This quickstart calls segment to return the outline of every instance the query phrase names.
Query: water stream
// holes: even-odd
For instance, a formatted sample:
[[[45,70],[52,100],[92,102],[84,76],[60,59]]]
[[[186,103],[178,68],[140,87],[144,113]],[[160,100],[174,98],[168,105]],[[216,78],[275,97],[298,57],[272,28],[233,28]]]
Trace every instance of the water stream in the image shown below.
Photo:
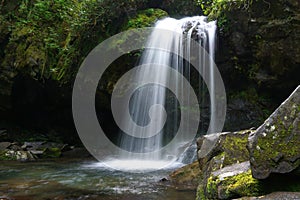
[[[158,166],[164,166],[157,163],[166,160],[167,161],[173,158],[179,158],[179,147],[185,145],[190,142],[184,135],[179,141],[180,145],[174,145],[168,152],[158,151],[168,143],[176,133],[181,122],[186,132],[190,132],[189,125],[189,121],[192,120],[190,114],[187,115],[186,121],[182,121],[180,113],[181,109],[187,109],[192,110],[192,106],[184,108],[177,100],[170,100],[172,95],[176,97],[180,96],[179,94],[185,92],[186,96],[180,98],[184,98],[188,105],[192,105],[189,98],[191,91],[183,86],[179,76],[174,78],[168,69],[161,66],[167,66],[171,67],[181,74],[189,81],[191,80],[191,66],[190,62],[191,56],[191,40],[196,40],[200,43],[199,47],[204,49],[210,54],[212,61],[214,56],[215,36],[216,26],[215,22],[207,22],[207,18],[203,16],[197,16],[180,19],[166,18],[157,22],[149,38],[138,65],[145,65],[150,64],[151,66],[137,71],[133,77],[132,82],[140,82],[146,79],[150,75],[154,76],[152,80],[156,83],[161,83],[156,85],[149,85],[141,87],[135,92],[130,102],[130,113],[132,120],[128,120],[128,117],[124,117],[124,127],[128,132],[120,134],[120,147],[127,152],[120,158],[127,164],[133,163],[133,167],[138,165],[139,160],[144,163],[156,162]],[[210,104],[210,133],[215,131],[215,114],[216,109],[214,91],[214,79],[213,62],[209,62],[210,78],[209,76],[211,97]],[[170,96],[168,89],[162,86],[167,84],[172,78],[175,79],[175,90]],[[205,70],[205,55],[199,54],[200,60],[199,67],[201,70]],[[199,90],[206,86],[198,85]],[[178,55],[185,55],[185,59]],[[160,30],[168,30],[168,32],[163,32]],[[156,68],[161,68],[158,72]],[[201,94],[201,91],[196,92]]]
[[[23,163],[17,162],[2,162],[0,166],[0,197],[7,196],[16,200],[28,200],[55,199],[60,200],[83,199],[120,200],[138,200],[143,199],[152,200],[170,200],[195,199],[195,191],[183,191],[177,190],[173,187],[160,183],[159,180],[164,177],[178,166],[175,165],[171,168],[144,174],[138,174],[127,172],[113,170],[95,161],[64,160],[56,161],[46,162]]]

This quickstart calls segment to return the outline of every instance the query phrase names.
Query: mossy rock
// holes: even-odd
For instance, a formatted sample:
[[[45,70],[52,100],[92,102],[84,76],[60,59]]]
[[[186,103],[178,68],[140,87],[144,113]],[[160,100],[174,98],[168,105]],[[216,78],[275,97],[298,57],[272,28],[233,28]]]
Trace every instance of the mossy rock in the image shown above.
[[[294,170],[300,166],[300,86],[299,86],[288,99],[266,120],[264,124],[255,131],[249,138],[249,144],[248,148],[250,152],[250,159],[253,175],[255,178],[264,179],[268,177],[272,173],[288,173]]]
[[[263,194],[259,180],[253,178],[251,173],[250,166],[249,162],[247,161],[242,163],[231,165],[219,170],[213,171],[207,181],[207,183],[205,186],[205,191],[203,188],[203,184],[201,188],[198,188],[197,195],[197,200],[204,199],[229,199],[247,196],[255,196]]]
[[[235,176],[227,177],[222,180],[218,177],[211,177],[208,179],[208,183],[207,188],[208,186],[208,196],[212,198],[218,196],[219,199],[230,199],[239,197],[250,196],[257,196],[262,194],[260,184],[258,180],[253,178],[250,170],[247,171],[239,174]]]
[[[41,157],[44,158],[56,158],[60,157],[62,153],[61,150],[62,149],[56,148],[46,148],[44,152]]]
[[[232,132],[218,133],[203,136],[197,140],[198,150],[198,159],[202,173],[200,175],[201,182],[198,188],[198,196],[200,200],[204,196],[208,197],[207,195],[211,193],[211,187],[207,187],[209,179],[215,171],[221,170],[229,166],[237,164],[242,163],[249,160],[249,154],[246,146],[248,142],[248,137],[254,130],[243,130],[245,131]]]
[[[253,132],[253,130],[243,130],[243,131],[212,134],[204,136],[198,139],[197,143],[198,147],[198,157],[200,165],[203,171],[207,171],[207,168],[210,167],[214,170],[215,169],[219,169],[231,164],[240,163],[249,160],[249,154],[246,146],[248,142],[248,138],[249,134]]]

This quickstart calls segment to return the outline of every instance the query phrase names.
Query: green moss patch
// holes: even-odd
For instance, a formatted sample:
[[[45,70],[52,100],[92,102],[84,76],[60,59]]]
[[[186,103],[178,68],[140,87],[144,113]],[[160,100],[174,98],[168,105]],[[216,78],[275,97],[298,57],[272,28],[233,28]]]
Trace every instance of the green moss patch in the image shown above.
[[[125,30],[137,28],[151,27],[157,20],[162,18],[168,16],[168,13],[160,9],[158,9],[150,8],[150,9],[139,11],[136,16],[130,19],[129,20],[123,29]]]
[[[221,180],[219,176],[215,177],[211,176],[208,180],[207,187],[207,192],[206,199],[214,199],[218,198],[225,199],[229,199],[247,196],[257,196],[263,194],[261,187],[261,183],[256,179],[252,178],[251,170],[247,170],[249,171],[242,173],[235,176],[227,177],[222,180]]]

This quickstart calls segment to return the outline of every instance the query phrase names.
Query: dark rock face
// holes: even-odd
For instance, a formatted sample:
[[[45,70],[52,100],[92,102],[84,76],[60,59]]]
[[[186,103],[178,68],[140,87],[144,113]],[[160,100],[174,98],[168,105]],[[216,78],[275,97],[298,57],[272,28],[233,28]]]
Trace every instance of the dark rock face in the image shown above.
[[[249,143],[248,147],[250,154],[250,158],[252,173],[255,178],[264,179],[268,177],[272,173],[287,173],[296,169],[300,164],[300,86],[295,90],[292,94],[265,122],[264,124],[257,129],[254,133],[249,136]]]
[[[216,56],[216,63],[222,75],[228,96],[228,101],[229,105],[234,105],[228,109],[225,130],[228,131],[244,129],[253,127],[258,127],[269,115],[293,90],[300,83],[300,58],[300,27],[299,23],[300,17],[300,3],[296,0],[289,1],[277,0],[267,0],[265,1],[254,1],[246,8],[242,5],[241,7],[227,6],[227,8],[217,8],[220,14],[218,18],[219,31]],[[244,105],[243,107],[236,109],[235,105],[237,100],[244,102],[238,105]],[[249,92],[249,88],[253,88],[253,92]]]

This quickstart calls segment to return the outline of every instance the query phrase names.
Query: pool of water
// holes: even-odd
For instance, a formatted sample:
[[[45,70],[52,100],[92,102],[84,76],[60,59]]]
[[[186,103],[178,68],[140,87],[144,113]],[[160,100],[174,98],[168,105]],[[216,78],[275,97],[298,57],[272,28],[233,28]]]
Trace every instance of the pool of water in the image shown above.
[[[71,199],[95,199],[112,200],[116,199],[121,200],[189,200],[195,199],[195,191],[181,190],[165,183],[159,181],[165,177],[179,165],[175,165],[167,169],[145,173],[135,173],[119,171],[108,168],[104,165],[95,161],[61,160],[59,161],[50,161],[26,163],[14,162],[0,162],[0,196],[6,196],[17,200],[56,199],[54,200]]]

